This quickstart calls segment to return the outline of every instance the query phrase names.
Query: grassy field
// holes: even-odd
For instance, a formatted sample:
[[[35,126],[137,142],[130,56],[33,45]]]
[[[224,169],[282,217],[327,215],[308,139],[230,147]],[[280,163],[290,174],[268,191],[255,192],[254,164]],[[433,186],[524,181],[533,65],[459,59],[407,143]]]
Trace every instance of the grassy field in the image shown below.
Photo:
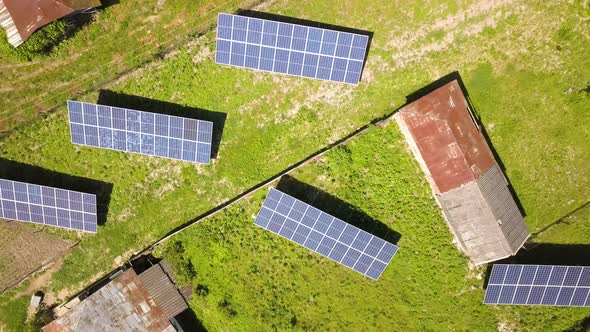
[[[322,195],[316,199],[314,205],[324,210],[333,212],[349,222],[370,229],[378,222],[401,234],[398,245],[401,249],[378,282],[373,281],[254,225],[254,217],[262,203],[266,189],[223,213],[207,220],[181,234],[159,250],[159,254],[175,264],[181,275],[191,275],[188,271],[193,270],[192,283],[197,292],[191,306],[208,330],[281,330],[285,329],[318,330],[386,330],[392,326],[402,330],[430,331],[437,330],[493,331],[503,326],[533,331],[557,331],[566,329],[587,315],[587,308],[560,309],[558,317],[555,308],[509,307],[500,308],[483,305],[485,268],[468,268],[468,262],[451,243],[451,236],[425,180],[415,175],[420,172],[417,164],[404,148],[403,138],[394,122],[384,128],[377,128],[290,175],[296,179],[278,183],[282,191],[298,193],[300,198],[314,194],[314,188],[337,197],[341,204],[329,204]],[[350,215],[348,205],[370,217],[359,224],[358,213]]]
[[[526,220],[533,234],[590,200],[589,96],[587,91],[590,80],[590,44],[588,10],[582,2],[466,1],[458,5],[453,2],[406,2],[374,1],[369,8],[364,1],[273,1],[263,4],[258,10],[373,31],[374,37],[361,84],[355,87],[229,68],[213,64],[214,32],[193,40],[175,54],[138,70],[113,84],[79,98],[93,103],[106,97],[113,104],[134,104],[143,109],[156,108],[160,101],[178,104],[177,108],[213,117],[213,112],[226,113],[222,141],[217,160],[210,167],[70,145],[65,107],[0,139],[0,157],[65,173],[113,184],[106,224],[94,236],[83,236],[80,246],[66,258],[45,289],[56,301],[76,292],[142,247],[176,227],[263,180],[370,121],[395,110],[405,102],[405,96],[452,71],[459,70],[471,98],[527,214]],[[490,330],[503,324],[529,330],[558,330],[568,328],[589,314],[580,309],[482,307],[481,270],[469,270],[466,261],[450,243],[451,237],[433,203],[421,174],[404,147],[396,128],[392,124],[384,129],[375,129],[351,143],[348,148],[331,152],[324,160],[300,170],[295,178],[326,191],[401,233],[400,252],[380,282],[373,283],[257,229],[250,224],[263,198],[263,192],[177,237],[198,274],[193,284],[207,286],[210,295],[194,297],[192,305],[205,325],[213,330],[267,327],[334,329],[344,326],[397,326],[413,329]],[[25,318],[23,287],[0,297],[0,319],[9,330],[22,330]],[[576,232],[543,232],[543,242],[590,244],[586,217],[572,224]],[[71,240],[77,236],[60,230],[43,229],[50,234]]]

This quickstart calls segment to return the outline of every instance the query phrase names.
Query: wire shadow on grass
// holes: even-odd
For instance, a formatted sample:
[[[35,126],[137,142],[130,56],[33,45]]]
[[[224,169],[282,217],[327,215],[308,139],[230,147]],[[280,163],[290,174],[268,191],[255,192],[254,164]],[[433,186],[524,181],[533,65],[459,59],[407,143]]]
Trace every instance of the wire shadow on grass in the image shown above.
[[[0,158],[0,178],[16,181],[46,186],[87,193],[96,195],[97,203],[97,223],[101,226],[106,223],[113,184],[92,179],[61,173],[43,168],[22,163],[10,160],[4,158]]]
[[[490,149],[495,160],[500,167],[504,176],[508,183],[508,188],[520,212],[523,216],[527,216],[525,210],[514,189],[510,180],[506,175],[506,167],[497,151],[494,147],[485,127],[481,122],[481,118],[473,104],[461,76],[458,71],[454,71],[419,89],[407,96],[405,106],[409,104],[455,80],[457,81],[468,104],[468,107],[471,111],[480,130]]]
[[[371,217],[359,209],[322,190],[300,181],[289,175],[284,175],[277,185],[276,189],[304,202],[347,223],[357,227],[388,242],[395,244],[400,240],[401,234],[390,229],[386,224]]]
[[[552,222],[543,227],[543,228],[532,234],[533,237],[539,236],[541,234],[555,226],[559,225],[563,223],[567,223],[568,218],[572,217],[580,213],[584,213],[586,209],[590,209],[590,201],[587,201],[571,211],[567,213],[563,216]]]
[[[363,58],[363,63],[361,73],[363,72],[371,45],[374,33],[370,31],[335,25],[309,20],[292,17],[257,11],[244,9],[240,9],[236,14],[242,16],[262,19],[305,26],[342,32],[357,34],[367,36],[368,38],[367,46],[365,54]]]
[[[217,159],[218,154],[227,115],[226,113],[211,111],[172,103],[139,96],[125,94],[103,89],[99,93],[98,104],[132,109],[142,111],[169,115],[201,120],[209,121],[213,123],[213,133],[211,151],[211,159]]]

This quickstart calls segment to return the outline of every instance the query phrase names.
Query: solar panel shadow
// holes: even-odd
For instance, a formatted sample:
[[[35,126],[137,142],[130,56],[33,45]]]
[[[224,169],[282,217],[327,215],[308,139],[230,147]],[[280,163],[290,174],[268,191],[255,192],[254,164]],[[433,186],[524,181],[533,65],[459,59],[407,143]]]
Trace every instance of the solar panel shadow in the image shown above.
[[[335,196],[309,184],[300,181],[289,175],[284,175],[275,188],[302,201],[315,207],[320,210],[329,214],[382,239],[396,245],[401,238],[401,234],[393,230],[386,224],[370,216],[358,208],[342,200]]]
[[[524,251],[511,259],[502,261],[497,263],[539,264],[550,265],[590,265],[590,244],[568,244],[546,243],[536,243],[530,242],[527,246],[529,250]],[[587,220],[583,218],[583,210],[578,212],[581,217],[579,220]]]

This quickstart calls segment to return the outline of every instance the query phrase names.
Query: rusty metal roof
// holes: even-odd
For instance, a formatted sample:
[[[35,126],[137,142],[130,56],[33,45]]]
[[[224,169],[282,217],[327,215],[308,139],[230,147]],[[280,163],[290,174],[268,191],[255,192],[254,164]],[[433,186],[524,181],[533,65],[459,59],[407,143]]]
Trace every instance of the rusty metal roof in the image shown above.
[[[476,180],[495,163],[492,153],[477,125],[466,100],[456,79],[401,109],[399,114],[413,138],[436,187],[438,193],[443,193]]]
[[[6,31],[9,43],[15,47],[26,41],[34,31],[51,22],[79,10],[100,6],[101,4],[100,0],[0,0],[0,24]]]
[[[90,332],[96,331],[175,331],[165,313],[150,296],[142,281],[132,269],[128,269],[99,290],[83,300],[64,315],[42,328],[43,332],[72,331]]]
[[[169,319],[179,314],[188,308],[186,300],[173,282],[174,282],[171,269],[166,261],[161,261],[160,263],[153,266],[140,274],[139,277],[142,281],[151,296],[158,305],[164,312]]]

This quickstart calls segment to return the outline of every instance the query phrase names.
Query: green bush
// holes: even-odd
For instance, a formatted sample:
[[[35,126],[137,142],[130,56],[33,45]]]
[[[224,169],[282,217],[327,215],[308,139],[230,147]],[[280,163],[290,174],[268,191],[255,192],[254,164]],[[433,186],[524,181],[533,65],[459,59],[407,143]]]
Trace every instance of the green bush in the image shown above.
[[[177,284],[181,286],[186,285],[192,283],[192,281],[196,276],[196,272],[194,266],[190,260],[190,259],[186,257],[185,250],[183,243],[179,241],[175,241],[170,247],[168,247],[164,254],[164,256],[168,262],[172,265],[176,275],[176,280]]]
[[[30,61],[37,57],[47,55],[56,44],[63,40],[67,32],[74,24],[73,22],[67,19],[60,19],[45,26],[36,31],[22,44],[15,48],[9,44],[6,35],[2,38],[0,38],[0,57],[10,60],[17,61]]]

